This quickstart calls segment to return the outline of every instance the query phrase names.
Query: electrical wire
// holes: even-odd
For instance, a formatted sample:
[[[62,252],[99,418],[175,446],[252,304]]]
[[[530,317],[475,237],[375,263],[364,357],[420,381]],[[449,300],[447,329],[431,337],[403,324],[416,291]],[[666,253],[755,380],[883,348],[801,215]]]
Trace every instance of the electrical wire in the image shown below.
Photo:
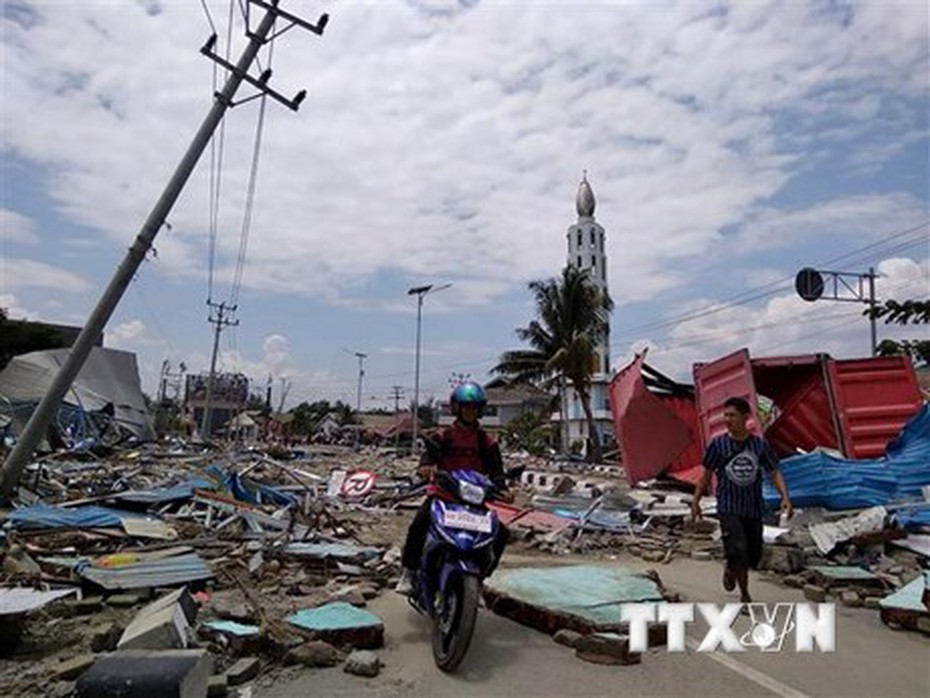
[[[201,0],[201,4],[203,8],[206,15],[206,18],[210,26],[212,34],[217,34],[216,27],[213,20],[212,15],[207,4],[206,0]]]
[[[613,338],[620,337],[628,337],[648,331],[674,325],[678,325],[722,312],[731,308],[768,297],[789,289],[794,277],[786,277],[726,298],[708,308],[702,310],[686,312],[657,321],[629,328],[618,334],[613,334]],[[877,242],[861,247],[829,260],[820,263],[816,266],[828,266],[858,255],[867,250],[873,250],[869,255],[860,258],[859,262],[869,259],[901,251],[926,242],[926,237],[922,235],[918,239],[904,241],[886,249],[877,249],[891,241],[914,233],[928,226],[930,222],[923,222],[917,226],[892,234]]]
[[[259,115],[257,124],[244,214],[240,238],[240,243],[233,283],[233,287],[230,301],[233,306],[237,304],[241,287],[254,207],[254,202],[257,183],[258,170],[267,104],[267,93],[263,93],[260,99]],[[272,41],[269,50],[269,70],[273,57],[274,41]]]

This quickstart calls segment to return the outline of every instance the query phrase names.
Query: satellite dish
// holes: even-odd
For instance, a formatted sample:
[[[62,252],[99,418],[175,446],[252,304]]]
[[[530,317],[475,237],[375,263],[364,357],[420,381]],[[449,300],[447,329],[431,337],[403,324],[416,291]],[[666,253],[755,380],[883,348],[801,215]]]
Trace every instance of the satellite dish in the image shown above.
[[[795,287],[799,296],[806,301],[812,302],[817,300],[823,295],[824,289],[824,281],[822,275],[813,268],[805,267],[798,272],[795,282]]]

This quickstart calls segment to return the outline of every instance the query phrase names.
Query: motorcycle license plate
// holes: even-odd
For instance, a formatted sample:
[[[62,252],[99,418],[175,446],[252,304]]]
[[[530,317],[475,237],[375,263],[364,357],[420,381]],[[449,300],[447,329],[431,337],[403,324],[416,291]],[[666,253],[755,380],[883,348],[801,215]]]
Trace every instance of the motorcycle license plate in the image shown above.
[[[490,533],[492,529],[492,522],[490,513],[486,514],[475,514],[465,511],[451,511],[446,510],[444,522],[447,527],[456,528],[466,530]]]

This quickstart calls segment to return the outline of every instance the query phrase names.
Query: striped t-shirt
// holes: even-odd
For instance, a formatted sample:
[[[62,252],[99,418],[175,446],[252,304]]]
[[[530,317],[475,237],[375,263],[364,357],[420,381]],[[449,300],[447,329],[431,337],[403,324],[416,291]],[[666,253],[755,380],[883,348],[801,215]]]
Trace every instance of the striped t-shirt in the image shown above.
[[[764,511],[762,491],[763,469],[770,474],[777,467],[778,459],[770,444],[763,438],[752,434],[742,441],[735,439],[727,433],[713,439],[705,451],[703,463],[705,468],[714,472],[717,477],[717,513],[722,514],[731,514],[753,518],[762,518]]]

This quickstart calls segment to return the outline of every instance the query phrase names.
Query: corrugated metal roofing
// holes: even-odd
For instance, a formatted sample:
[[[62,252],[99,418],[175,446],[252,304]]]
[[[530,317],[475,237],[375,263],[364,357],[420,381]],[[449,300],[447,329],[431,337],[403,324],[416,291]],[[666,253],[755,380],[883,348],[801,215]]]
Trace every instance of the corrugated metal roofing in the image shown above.
[[[822,506],[832,509],[851,509],[878,506],[921,495],[921,487],[930,483],[930,404],[925,406],[909,421],[899,436],[889,447],[887,457],[864,460],[837,458],[821,452],[806,454],[782,460],[780,466],[794,504],[799,507]],[[781,497],[767,479],[763,488],[766,505],[775,508]]]
[[[96,567],[86,562],[78,565],[76,571],[80,576],[109,590],[131,589],[164,586],[175,586],[214,577],[213,573],[205,561],[196,552],[157,560],[150,560],[118,567]]]
[[[843,425],[844,451],[847,456],[858,458],[878,457],[884,454],[886,445],[897,435],[905,421],[918,410],[922,402],[913,367],[908,357],[897,356],[854,360],[839,360],[834,362],[831,379],[841,420]]]

